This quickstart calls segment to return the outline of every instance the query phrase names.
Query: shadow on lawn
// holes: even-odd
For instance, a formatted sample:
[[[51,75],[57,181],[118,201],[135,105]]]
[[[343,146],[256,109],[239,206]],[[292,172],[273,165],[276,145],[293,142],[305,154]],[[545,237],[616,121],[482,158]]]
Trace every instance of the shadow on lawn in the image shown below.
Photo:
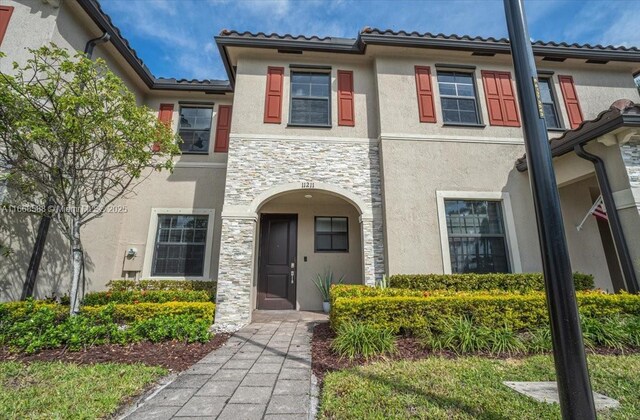
[[[430,392],[426,392],[405,381],[392,381],[380,375],[371,373],[363,372],[359,369],[353,371],[363,379],[376,382],[390,387],[395,394],[412,394],[419,397],[426,398],[428,401],[441,408],[449,410],[454,410],[458,412],[463,412],[477,419],[503,419],[508,420],[509,417],[490,410],[480,410],[477,406],[473,406],[456,398],[447,397]],[[412,416],[418,413],[407,413]]]

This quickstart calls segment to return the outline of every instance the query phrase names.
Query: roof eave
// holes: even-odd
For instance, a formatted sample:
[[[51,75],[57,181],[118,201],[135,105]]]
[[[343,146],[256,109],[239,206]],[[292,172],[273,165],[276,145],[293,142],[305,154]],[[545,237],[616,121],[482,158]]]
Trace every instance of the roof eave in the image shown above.
[[[473,51],[501,54],[511,54],[510,44],[501,44],[480,40],[450,39],[435,39],[363,33],[360,37],[364,44],[393,46]],[[585,50],[574,47],[533,45],[532,48],[535,55],[539,56],[565,58],[590,59],[609,61],[640,62],[640,53],[625,51]]]
[[[640,127],[640,115],[627,115],[621,114],[609,120],[602,124],[596,126],[589,130],[577,134],[569,140],[555,145],[551,147],[552,159],[561,156],[573,151],[577,145],[583,145],[621,127],[629,126],[630,127]],[[528,171],[528,165],[526,159],[516,163],[516,169],[521,172]]]
[[[110,34],[110,41],[116,49],[149,89],[154,90],[189,91],[194,91],[223,94],[232,91],[232,85],[209,85],[165,82],[161,79],[155,78],[149,70],[141,63],[121,36],[119,32],[100,9],[98,5],[92,0],[77,0],[79,5],[102,31]]]

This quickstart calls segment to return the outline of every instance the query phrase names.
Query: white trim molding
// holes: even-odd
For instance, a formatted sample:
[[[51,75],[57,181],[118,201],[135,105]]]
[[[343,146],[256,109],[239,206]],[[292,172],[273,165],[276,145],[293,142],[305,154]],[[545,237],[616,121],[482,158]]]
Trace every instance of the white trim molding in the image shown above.
[[[502,205],[505,228],[505,235],[507,250],[509,256],[511,272],[516,273],[522,273],[522,268],[516,233],[515,224],[509,193],[505,192],[458,191],[436,191],[439,224],[443,264],[444,274],[452,274],[451,261],[447,229],[445,206],[445,199],[482,200],[500,201]]]
[[[152,208],[149,220],[149,226],[145,250],[145,254],[142,273],[142,278],[149,279],[156,279],[160,280],[165,279],[190,280],[210,280],[211,256],[213,241],[214,221],[215,209],[185,208]],[[202,276],[190,276],[186,277],[174,276],[151,276],[151,270],[153,262],[154,253],[158,224],[158,215],[167,215],[165,214],[202,215],[209,215],[206,237],[204,267]]]
[[[365,143],[376,144],[380,141],[376,138],[344,137],[328,136],[324,137],[320,136],[283,135],[264,134],[230,134],[230,140],[251,141],[284,141],[307,142],[339,143]]]
[[[181,161],[177,160],[174,164],[174,168],[196,168],[219,169],[226,169],[227,165],[226,163],[214,162],[203,162]]]
[[[384,133],[380,135],[380,140],[407,141],[446,142],[451,143],[470,143],[493,144],[520,145],[524,145],[524,138],[503,137],[505,138],[493,137],[465,136],[457,135],[421,135],[392,133]]]

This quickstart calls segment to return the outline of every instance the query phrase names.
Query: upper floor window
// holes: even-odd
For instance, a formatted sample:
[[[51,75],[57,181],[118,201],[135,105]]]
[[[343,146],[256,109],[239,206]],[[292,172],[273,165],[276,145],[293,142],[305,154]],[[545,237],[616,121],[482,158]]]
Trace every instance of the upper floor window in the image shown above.
[[[212,116],[212,107],[198,107],[182,106],[180,109],[179,134],[183,141],[180,146],[182,153],[208,153],[209,149],[209,141],[211,132]]]
[[[202,276],[204,272],[204,266],[208,224],[208,215],[159,215],[152,272],[152,276]]]
[[[552,87],[552,82],[551,78],[539,78],[539,84],[540,94],[543,105],[544,114],[547,128],[561,128],[560,124],[557,105]]]
[[[319,126],[330,126],[331,122],[330,117],[330,73],[303,72],[291,72],[291,92],[290,125]]]
[[[476,125],[480,124],[475,87],[474,78],[472,73],[468,73],[451,71],[438,71],[437,77],[442,108],[444,123],[465,124]]]
[[[509,267],[506,240],[501,201],[472,200],[457,200],[445,200],[445,209],[452,273],[469,273],[509,272]]]

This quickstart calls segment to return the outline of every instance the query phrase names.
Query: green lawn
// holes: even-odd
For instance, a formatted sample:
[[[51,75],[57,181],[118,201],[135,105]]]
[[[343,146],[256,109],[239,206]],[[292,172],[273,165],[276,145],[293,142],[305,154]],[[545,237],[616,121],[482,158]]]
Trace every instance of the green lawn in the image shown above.
[[[114,413],[123,401],[128,397],[135,395],[167,371],[163,368],[140,365],[130,365],[109,363],[92,365],[79,365],[57,362],[36,362],[28,364],[13,362],[0,362],[0,418],[5,419],[43,418],[50,419],[92,419],[104,417]]]
[[[332,373],[325,375],[319,419],[367,419],[412,418],[445,419],[560,419],[559,406],[537,402],[519,394],[502,385],[502,381],[546,381],[555,379],[552,357],[548,356],[535,356],[522,359],[495,360],[472,357],[453,359],[433,357],[418,361],[382,362]],[[599,418],[622,419],[640,419],[640,355],[614,356],[595,356],[589,356],[589,366],[594,390],[619,400],[622,406],[614,411],[600,413]]]

